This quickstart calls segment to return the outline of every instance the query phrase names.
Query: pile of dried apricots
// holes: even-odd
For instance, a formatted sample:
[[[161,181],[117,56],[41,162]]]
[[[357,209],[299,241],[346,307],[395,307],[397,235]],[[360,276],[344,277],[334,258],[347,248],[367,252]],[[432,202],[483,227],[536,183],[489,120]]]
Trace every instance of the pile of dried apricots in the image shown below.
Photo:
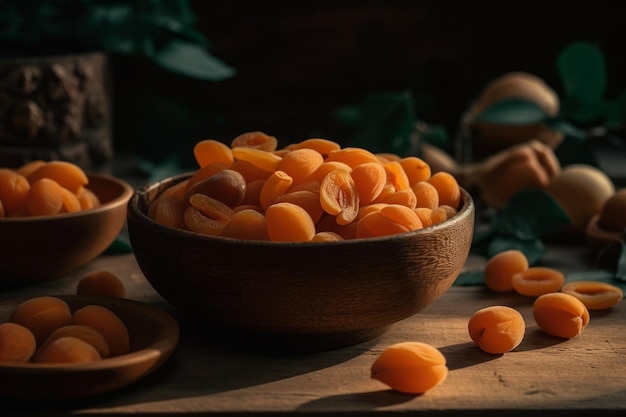
[[[244,133],[234,138],[229,145],[213,139],[202,140],[194,146],[193,153],[199,168],[187,179],[165,190],[149,208],[148,215],[163,225],[209,235],[243,239],[291,242],[328,241],[382,236],[406,232],[437,224],[456,214],[460,203],[461,193],[456,179],[447,172],[432,173],[428,164],[418,157],[402,157],[392,154],[375,154],[363,148],[341,146],[337,143],[323,138],[311,138],[277,149],[278,139],[261,131]]]
[[[0,364],[77,364],[91,362],[125,354],[130,351],[130,337],[127,327],[117,314],[108,308],[97,304],[89,304],[72,311],[66,301],[56,296],[38,296],[26,300],[17,305],[11,313],[8,321],[0,324]],[[111,272],[104,270],[97,270],[85,275],[79,280],[75,294],[87,296],[102,296],[125,297],[125,288],[121,280]]]
[[[17,169],[0,168],[0,218],[51,215],[62,213],[69,213],[93,208],[101,205],[98,197],[87,187],[89,180],[84,171],[74,163],[59,160],[47,161],[37,160],[25,164]]]

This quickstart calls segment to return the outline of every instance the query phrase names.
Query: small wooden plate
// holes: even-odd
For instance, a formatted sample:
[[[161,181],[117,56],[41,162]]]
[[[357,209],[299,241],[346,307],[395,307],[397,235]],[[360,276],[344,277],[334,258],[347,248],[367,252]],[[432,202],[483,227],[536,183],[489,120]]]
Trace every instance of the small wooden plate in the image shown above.
[[[127,299],[106,297],[89,297],[74,295],[54,295],[67,302],[72,312],[86,305],[96,304],[110,309],[120,317],[129,331],[131,348],[129,353],[84,364],[71,365],[57,364],[0,364],[0,397],[16,399],[49,400],[60,400],[82,398],[115,390],[137,381],[160,367],[170,356],[176,348],[179,338],[179,326],[175,319],[165,312],[147,304]],[[0,301],[0,322],[6,322],[16,306],[28,298]]]

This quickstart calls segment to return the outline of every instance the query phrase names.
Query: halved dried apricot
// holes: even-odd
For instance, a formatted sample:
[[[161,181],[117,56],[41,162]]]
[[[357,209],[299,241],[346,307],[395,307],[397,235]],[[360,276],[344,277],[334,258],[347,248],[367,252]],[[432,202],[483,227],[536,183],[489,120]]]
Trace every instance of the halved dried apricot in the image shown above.
[[[326,175],[322,181],[320,187],[320,201],[323,209],[330,214],[336,216],[336,222],[341,225],[345,225],[353,221],[357,217],[360,202],[357,190],[356,185],[349,172],[342,169],[335,169]]]

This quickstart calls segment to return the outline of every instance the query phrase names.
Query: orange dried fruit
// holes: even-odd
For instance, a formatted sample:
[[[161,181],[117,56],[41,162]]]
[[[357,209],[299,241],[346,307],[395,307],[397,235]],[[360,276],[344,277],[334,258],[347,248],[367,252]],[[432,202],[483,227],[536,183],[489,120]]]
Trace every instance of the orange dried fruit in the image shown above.
[[[193,153],[196,161],[199,167],[203,167],[213,163],[219,162],[229,167],[234,163],[234,157],[231,148],[222,142],[212,139],[205,139],[196,143],[193,149]]]
[[[606,282],[596,281],[573,281],[564,284],[560,291],[572,295],[579,299],[589,310],[599,310],[612,308],[621,302],[623,298],[623,292],[621,288]]]
[[[17,213],[21,208],[30,188],[30,183],[26,177],[8,168],[0,168],[0,202],[1,200],[5,212],[5,216],[10,217]]]
[[[72,315],[70,324],[88,326],[93,328],[101,334],[107,342],[109,347],[110,356],[115,356],[128,353],[130,349],[130,336],[126,326],[116,313],[106,307],[94,304],[90,304],[76,310]]]
[[[323,156],[315,150],[307,148],[303,148],[301,149],[297,149],[287,152],[282,158],[276,169],[276,170],[284,172],[292,178],[294,184],[299,184],[309,180],[324,161]]]
[[[122,298],[126,296],[126,289],[121,279],[115,274],[107,270],[96,270],[83,275],[79,280],[76,289],[76,294],[86,296],[105,296]]]
[[[536,297],[548,293],[559,291],[565,282],[565,277],[563,273],[555,269],[547,267],[530,267],[525,270],[513,274],[511,281],[514,290],[523,295]]]
[[[480,309],[473,314],[468,323],[468,328],[469,334],[472,340],[479,348],[488,353],[497,354],[502,354],[510,351],[516,348],[521,342],[525,334],[525,322],[521,314],[516,310],[507,306],[495,305]]]
[[[573,295],[561,292],[554,292],[541,295],[535,301],[533,305],[533,316],[537,324],[542,330],[551,335],[567,339],[575,337],[579,335],[589,323],[590,317],[587,307],[577,298]]]
[[[272,152],[276,150],[278,143],[277,138],[260,131],[250,131],[236,136],[231,142],[230,147],[234,148],[243,146],[257,149],[269,152]]]
[[[436,387],[446,379],[448,372],[445,356],[434,346],[421,342],[400,342],[386,348],[371,366],[371,377],[382,382],[398,392],[413,394],[421,394]]]
[[[458,209],[460,202],[460,187],[455,177],[450,173],[443,171],[439,171],[426,180],[437,189],[439,196],[439,205],[447,205]]]
[[[359,196],[356,187],[356,185],[349,172],[342,169],[335,169],[326,175],[320,185],[320,201],[324,211],[336,217],[336,222],[341,225],[345,225],[353,221],[357,216],[360,203]]]
[[[244,146],[240,146],[238,147],[232,148],[232,152],[235,159],[248,162],[261,170],[273,172],[277,170],[278,166],[282,159],[282,157],[274,153]]]
[[[269,236],[272,241],[289,242],[307,242],[311,240],[316,232],[315,225],[309,214],[301,207],[292,203],[284,202],[273,204],[267,208],[265,215],[266,219]]]
[[[28,181],[32,184],[38,180],[44,178],[51,179],[55,181],[61,186],[76,194],[85,186],[88,184],[88,178],[84,171],[77,165],[70,162],[57,160],[47,162],[36,169],[27,177]]]
[[[66,336],[57,339],[50,343],[36,358],[36,363],[45,363],[49,364],[56,363],[73,364],[93,362],[102,359],[96,349],[90,344],[82,340],[75,337]]]
[[[269,240],[269,236],[265,216],[257,210],[249,209],[243,209],[243,210],[235,212],[231,219],[225,224],[221,232],[221,236],[240,239],[253,240],[260,240],[264,241]]]
[[[55,181],[49,178],[41,178],[32,183],[30,189],[25,198],[24,203],[24,208],[27,214],[31,216],[38,216],[51,215],[59,213],[63,206],[63,194],[62,187]]]
[[[0,363],[13,363],[17,364],[29,362],[33,356],[36,350],[36,342],[35,337],[29,329],[19,324],[10,322],[0,323]]]
[[[512,279],[514,274],[527,270],[529,266],[528,261],[524,253],[516,249],[512,249],[503,251],[494,255],[486,261],[484,272],[485,285],[491,290],[495,292],[508,292],[514,290]]]
[[[265,210],[276,201],[277,198],[287,192],[293,183],[292,177],[283,171],[277,170],[270,175],[263,185],[259,198],[261,207]]]
[[[381,193],[387,181],[387,174],[384,167],[379,162],[367,162],[356,166],[349,172],[355,184],[357,192],[359,196],[360,204],[367,205],[373,202]]]

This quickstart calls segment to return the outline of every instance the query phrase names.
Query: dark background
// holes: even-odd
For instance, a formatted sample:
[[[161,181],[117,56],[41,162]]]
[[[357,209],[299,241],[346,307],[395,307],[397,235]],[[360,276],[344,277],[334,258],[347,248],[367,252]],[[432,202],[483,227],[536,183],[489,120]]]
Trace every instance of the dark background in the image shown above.
[[[453,136],[461,114],[489,81],[509,71],[525,71],[538,75],[559,93],[562,88],[556,66],[556,58],[560,51],[573,41],[588,41],[597,44],[605,55],[608,81],[607,98],[615,97],[626,88],[624,49],[624,19],[626,8],[621,2],[461,1],[264,1],[242,0],[216,1],[193,0],[191,4],[197,16],[197,25],[212,42],[212,53],[238,72],[232,79],[216,82],[197,81],[166,73],[145,63],[123,65],[116,75],[118,106],[116,120],[116,139],[119,147],[152,148],[157,159],[173,148],[186,148],[200,139],[211,138],[227,141],[244,131],[261,130],[278,137],[283,144],[318,135],[342,142],[349,133],[335,118],[334,112],[341,106],[358,104],[367,95],[378,92],[411,91],[417,103],[418,118],[431,124],[442,125]]]

